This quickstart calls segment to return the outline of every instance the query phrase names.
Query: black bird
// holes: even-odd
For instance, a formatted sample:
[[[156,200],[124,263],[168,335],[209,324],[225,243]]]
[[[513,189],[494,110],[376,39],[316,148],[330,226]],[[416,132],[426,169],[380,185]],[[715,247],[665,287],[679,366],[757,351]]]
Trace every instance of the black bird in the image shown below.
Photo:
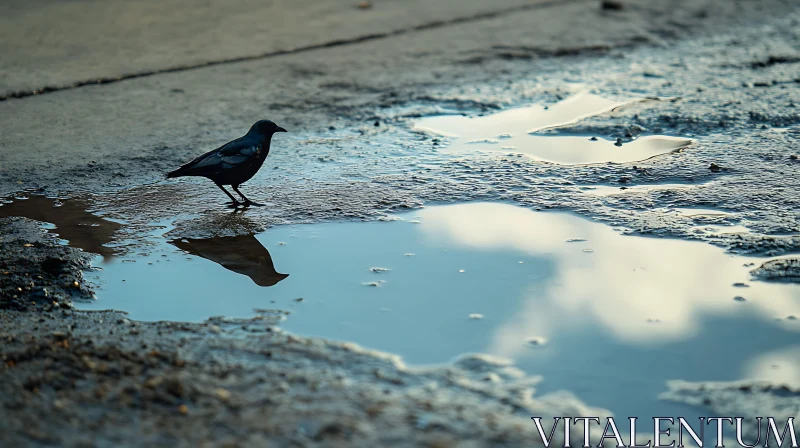
[[[230,197],[233,206],[244,205],[262,205],[249,200],[237,187],[252,178],[261,167],[269,152],[271,139],[275,132],[288,132],[269,120],[260,120],[255,123],[245,135],[198,157],[190,162],[171,172],[167,173],[167,178],[173,178],[185,176],[199,176],[208,178],[212,181]],[[240,202],[222,186],[229,185],[245,202]]]

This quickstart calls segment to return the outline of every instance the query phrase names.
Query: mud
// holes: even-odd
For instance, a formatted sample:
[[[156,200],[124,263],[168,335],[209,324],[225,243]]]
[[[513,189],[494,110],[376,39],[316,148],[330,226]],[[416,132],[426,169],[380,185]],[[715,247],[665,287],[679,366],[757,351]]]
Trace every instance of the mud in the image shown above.
[[[751,444],[758,440],[764,441],[768,430],[765,416],[774,417],[779,435],[783,430],[788,418],[794,418],[795,424],[800,414],[800,386],[796,383],[788,383],[773,381],[751,379],[732,382],[689,382],[676,380],[667,383],[669,390],[660,396],[665,400],[680,402],[706,409],[714,415],[735,416],[744,418],[743,432],[746,441]],[[765,418],[760,433],[756,417]],[[791,439],[782,446],[791,446]],[[773,437],[769,442],[777,444]],[[785,437],[790,438],[788,430]]]
[[[765,263],[751,272],[754,278],[767,281],[792,282],[800,283],[800,259],[794,258],[774,260]]]
[[[55,237],[46,233],[41,227],[41,223],[22,218],[0,218],[0,298],[0,310],[24,310],[45,312],[65,308],[71,308],[73,300],[91,298],[93,294],[92,286],[84,280],[84,271],[90,268],[93,256],[77,249],[59,244]]]

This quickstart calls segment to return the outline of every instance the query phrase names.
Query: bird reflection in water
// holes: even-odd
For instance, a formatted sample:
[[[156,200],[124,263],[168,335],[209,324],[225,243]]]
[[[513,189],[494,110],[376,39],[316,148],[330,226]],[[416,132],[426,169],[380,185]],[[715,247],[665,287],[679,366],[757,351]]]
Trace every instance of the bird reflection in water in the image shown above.
[[[289,275],[277,272],[269,251],[252,235],[248,235],[225,237],[219,237],[204,239],[193,239],[183,238],[170,241],[171,244],[184,251],[217,263],[229,270],[250,277],[258,286],[265,287],[273,286],[284,279]]]

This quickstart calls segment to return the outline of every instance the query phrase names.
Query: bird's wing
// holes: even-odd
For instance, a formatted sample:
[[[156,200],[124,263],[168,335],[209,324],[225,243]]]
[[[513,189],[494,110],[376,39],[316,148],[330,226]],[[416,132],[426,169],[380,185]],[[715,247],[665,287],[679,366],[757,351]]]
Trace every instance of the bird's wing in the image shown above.
[[[262,146],[258,143],[251,140],[237,139],[225,145],[218,149],[219,153],[226,157],[244,156],[249,157],[256,155]]]
[[[261,148],[260,144],[249,140],[241,139],[237,139],[221,147],[200,156],[186,165],[186,169],[194,172],[203,171],[215,171],[221,169],[231,168],[246,161],[250,158],[258,154]]]

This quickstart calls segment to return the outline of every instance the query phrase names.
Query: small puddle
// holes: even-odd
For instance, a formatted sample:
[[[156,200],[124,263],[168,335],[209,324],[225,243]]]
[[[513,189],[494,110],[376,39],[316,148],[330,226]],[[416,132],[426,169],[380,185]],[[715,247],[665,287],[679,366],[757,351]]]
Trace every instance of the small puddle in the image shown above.
[[[114,250],[106,245],[113,241],[115,233],[121,229],[122,225],[91,213],[87,210],[88,204],[80,199],[71,199],[63,202],[57,199],[36,195],[27,197],[21,196],[12,201],[0,201],[0,218],[9,217],[23,217],[51,224],[44,228],[49,232],[55,234],[60,238],[69,242],[71,246],[79,248],[85,251],[101,255],[106,258],[111,258],[114,254]]]
[[[755,282],[749,272],[767,259],[729,255],[721,249],[701,242],[622,235],[608,226],[567,213],[539,212],[497,202],[428,207],[381,222],[349,222],[280,226],[256,235],[202,239],[170,238],[170,226],[161,225],[148,238],[147,251],[98,261],[102,270],[88,275],[99,285],[97,301],[75,304],[82,309],[121,309],[140,320],[200,321],[211,316],[247,317],[266,309],[289,311],[282,327],[294,333],[350,341],[403,356],[410,365],[439,364],[464,353],[479,352],[511,358],[525,371],[545,377],[539,391],[569,390],[589,404],[608,408],[618,416],[679,415],[692,418],[703,410],[657,399],[668,380],[725,381],[761,376],[765,353],[774,366],[788,365],[782,357],[796,346],[800,325],[789,316],[800,316],[800,284]],[[65,217],[49,216],[68,229]]]
[[[593,94],[580,93],[549,107],[537,105],[512,109],[487,116],[473,117],[458,115],[433,116],[421,119],[414,124],[415,129],[448,137],[454,139],[445,149],[451,152],[489,151],[507,153],[520,153],[541,161],[566,165],[608,163],[625,163],[645,160],[660,155],[678,151],[692,145],[692,139],[661,136],[645,136],[623,144],[599,138],[588,136],[566,136],[537,134],[543,130],[560,127],[575,123],[583,119],[609,112],[628,103],[612,101]]]

